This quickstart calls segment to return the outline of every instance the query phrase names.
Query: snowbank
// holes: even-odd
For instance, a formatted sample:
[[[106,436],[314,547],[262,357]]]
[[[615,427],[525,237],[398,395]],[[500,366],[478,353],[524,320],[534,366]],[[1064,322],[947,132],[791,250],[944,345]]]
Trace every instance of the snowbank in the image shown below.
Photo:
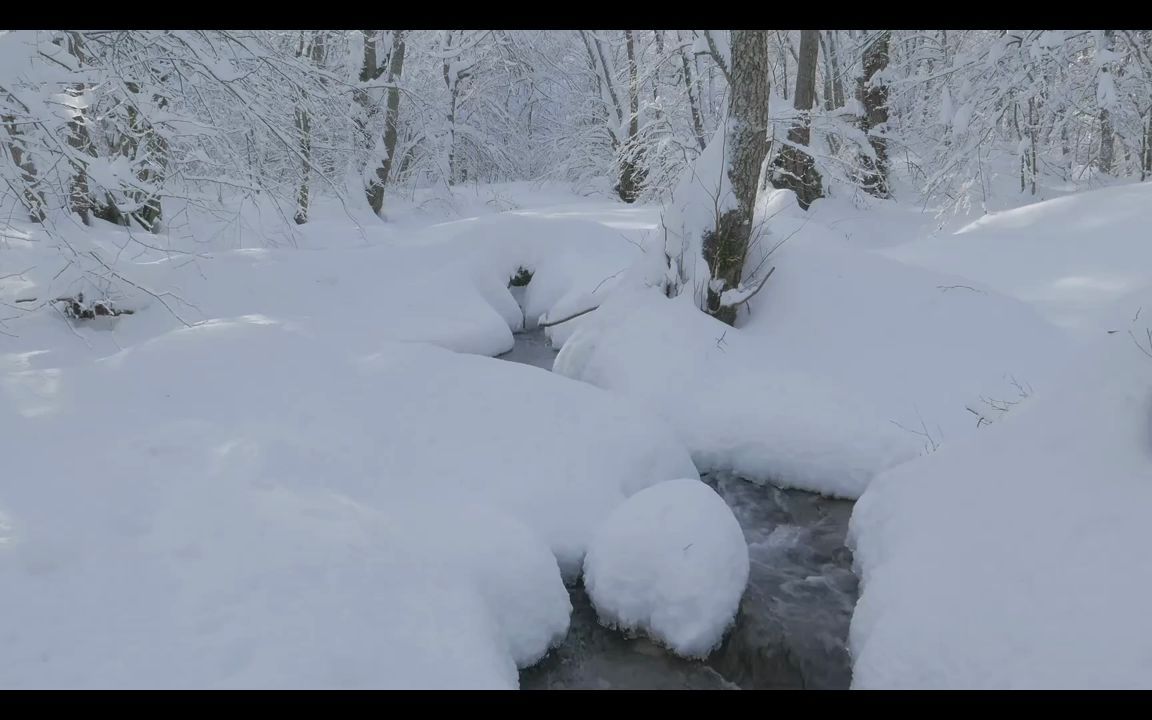
[[[553,371],[634,398],[662,415],[677,431],[701,471],[728,470],[748,477],[833,495],[855,498],[878,469],[914,457],[920,448],[913,438],[870,411],[866,404],[844,389],[837,390],[822,378],[776,368],[772,356],[740,330],[730,328],[702,313],[684,295],[671,302],[655,290],[616,294],[562,347]]]
[[[749,553],[741,528],[727,505],[711,488],[694,478],[667,481],[637,493],[613,512],[596,533],[585,562],[585,585],[602,623],[628,630],[642,630],[680,655],[703,658],[718,645],[734,619],[749,576]]]
[[[792,193],[774,193],[759,213],[769,220],[764,246],[779,246],[766,263],[778,268],[737,328],[728,328],[695,310],[690,289],[671,302],[654,289],[639,290],[630,277],[568,341],[556,360],[555,371],[633,397],[664,415],[678,430],[701,471],[728,470],[753,478],[832,495],[857,497],[875,473],[967,435],[999,417],[1000,410],[1048,387],[1053,369],[1070,351],[1069,340],[1024,303],[989,291],[965,289],[963,279],[922,270],[850,246],[843,237],[797,209]]]
[[[158,236],[129,235],[120,227],[97,221],[92,229],[58,223],[51,234],[31,223],[17,222],[0,230],[5,266],[24,271],[0,276],[0,300],[13,310],[6,314],[0,348],[43,349],[83,359],[107,356],[126,346],[183,326],[217,318],[261,314],[286,320],[327,342],[354,352],[375,352],[383,341],[427,342],[459,352],[496,356],[512,348],[514,331],[534,327],[542,314],[557,318],[597,303],[641,253],[643,234],[651,229],[652,208],[619,210],[618,204],[577,203],[569,194],[567,202],[544,208],[515,210],[437,223],[386,225],[373,218],[351,216],[322,202],[308,223],[275,247],[250,247],[253,238],[211,218],[197,218],[194,229],[182,225]],[[80,291],[92,299],[109,293],[118,306],[136,311],[129,322],[119,318],[98,333],[87,327],[76,328],[83,342],[50,306],[14,302],[22,299],[73,296]],[[235,222],[274,235],[276,211],[238,210]],[[509,291],[508,281],[523,266],[535,274],[525,290],[523,309]],[[558,346],[580,325],[578,320],[550,330],[552,342]],[[118,281],[89,252],[117,268]]]
[[[53,367],[35,357],[20,368],[14,353],[0,375],[0,430],[6,441],[5,472],[0,477],[0,685],[14,687],[516,687],[516,667],[533,663],[565,634],[570,608],[558,562],[577,572],[593,530],[620,502],[650,484],[695,473],[687,454],[656,424],[597,390],[532,368],[416,344],[379,343],[375,354],[350,354],[287,322],[252,314],[165,333],[100,361]]]
[[[1152,243],[1148,242],[1147,208],[1152,202],[1152,184],[1140,182],[1062,197],[986,216],[952,234],[906,244],[886,251],[889,256],[904,262],[970,278],[970,282],[1032,303],[1044,316],[1062,327],[1086,335],[1103,329],[1098,321],[1098,313],[1127,294],[1152,284]]]
[[[887,472],[875,480],[855,507],[850,534],[864,591],[852,621],[851,644],[855,688],[1152,688],[1152,618],[1146,610],[1152,579],[1147,512],[1152,502],[1152,358],[1138,350],[1125,332],[1097,337],[1092,346],[1065,374],[1058,390],[1034,398],[967,442],[950,445],[922,459]],[[1130,319],[1138,307],[1152,307],[1152,295],[1146,294],[1125,308]]]

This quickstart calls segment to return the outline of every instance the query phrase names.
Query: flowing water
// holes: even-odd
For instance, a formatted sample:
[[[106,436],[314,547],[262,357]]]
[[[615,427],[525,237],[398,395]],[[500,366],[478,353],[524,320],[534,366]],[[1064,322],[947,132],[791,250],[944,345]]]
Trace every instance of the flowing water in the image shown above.
[[[851,570],[851,554],[844,545],[852,503],[805,492],[755,484],[734,475],[715,473],[703,477],[728,503],[745,533],[751,561],[750,578],[734,625],[719,648],[703,661],[682,659],[642,637],[632,637],[599,625],[592,603],[580,585],[569,588],[573,606],[570,631],[562,644],[536,665],[521,671],[521,689],[847,689],[851,680],[850,661],[846,646],[849,623],[858,592],[856,579]],[[551,370],[555,354],[540,331],[517,334],[515,347],[501,358]]]

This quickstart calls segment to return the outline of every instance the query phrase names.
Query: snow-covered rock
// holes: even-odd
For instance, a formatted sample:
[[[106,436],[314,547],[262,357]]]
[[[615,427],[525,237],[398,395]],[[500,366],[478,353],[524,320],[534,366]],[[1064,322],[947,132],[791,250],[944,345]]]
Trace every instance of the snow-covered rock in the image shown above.
[[[719,643],[734,619],[749,576],[749,555],[743,532],[728,506],[709,486],[693,478],[666,481],[637,493],[613,512],[596,533],[585,562],[585,586],[602,622],[621,629],[643,631],[680,655],[703,658]]]

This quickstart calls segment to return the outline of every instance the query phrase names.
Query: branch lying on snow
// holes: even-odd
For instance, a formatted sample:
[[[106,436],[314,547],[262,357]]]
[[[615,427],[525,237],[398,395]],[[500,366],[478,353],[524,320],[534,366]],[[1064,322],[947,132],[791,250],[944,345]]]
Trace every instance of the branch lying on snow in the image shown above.
[[[776,268],[773,266],[760,281],[757,286],[745,295],[745,289],[737,289],[725,291],[721,297],[721,305],[732,306],[748,303],[755,295],[761,291]],[[727,301],[724,296],[729,296]]]
[[[538,323],[538,327],[543,328],[552,327],[564,323],[598,309],[599,305],[586,309],[564,318],[553,322],[544,322]]]
[[[953,289],[965,289],[982,294],[986,294],[985,292],[976,288],[966,285],[941,285],[936,287],[943,292]]]

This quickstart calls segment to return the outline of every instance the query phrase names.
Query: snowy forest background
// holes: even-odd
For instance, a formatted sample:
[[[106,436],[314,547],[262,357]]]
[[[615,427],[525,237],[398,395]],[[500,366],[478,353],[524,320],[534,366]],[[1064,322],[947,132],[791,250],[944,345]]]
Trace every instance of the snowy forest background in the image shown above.
[[[667,197],[681,171],[697,158],[725,116],[731,58],[727,31],[109,31],[9,32],[2,42],[5,73],[0,91],[6,212],[43,218],[52,210],[68,206],[85,223],[90,216],[152,230],[182,222],[177,213],[162,217],[160,197],[217,212],[243,201],[267,200],[297,222],[306,222],[312,198],[319,193],[384,212],[383,193],[515,180],[560,179],[586,192],[613,191],[627,202]],[[1006,188],[1032,196],[1099,186],[1111,178],[1146,178],[1152,171],[1152,39],[1147,31],[825,31],[767,31],[772,155],[794,147],[814,166],[808,175],[777,171],[773,183],[811,185],[802,194],[848,197],[866,205],[865,195],[915,197],[933,208],[994,210]]]

